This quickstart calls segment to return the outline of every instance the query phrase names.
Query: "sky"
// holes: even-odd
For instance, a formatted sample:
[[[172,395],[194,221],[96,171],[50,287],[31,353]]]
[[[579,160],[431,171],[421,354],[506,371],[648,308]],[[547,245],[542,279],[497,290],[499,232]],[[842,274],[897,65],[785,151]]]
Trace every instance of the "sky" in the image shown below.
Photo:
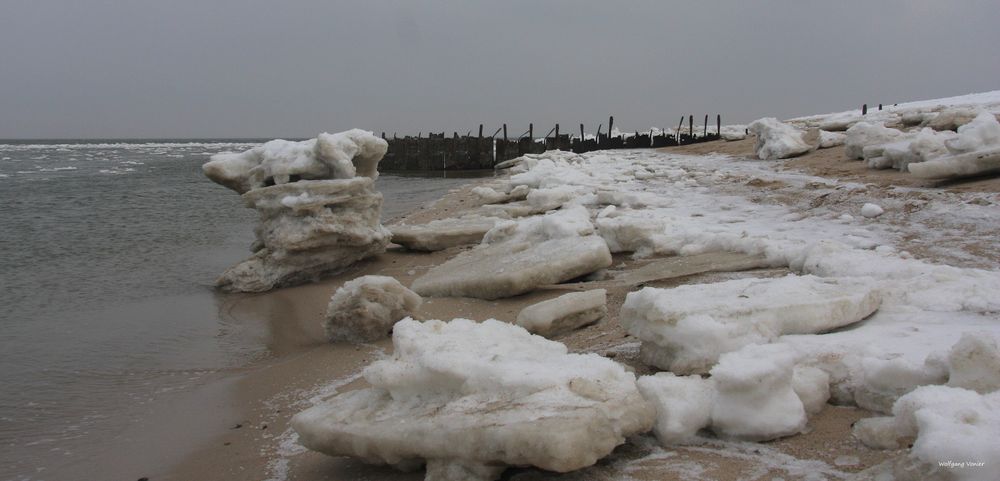
[[[488,135],[505,122],[512,136],[521,134],[532,121],[539,136],[559,122],[563,131],[577,131],[582,122],[590,133],[611,114],[623,131],[675,125],[683,114],[721,114],[725,123],[743,123],[765,116],[784,118],[883,104],[1000,89],[1000,2],[993,0],[768,1],[459,1],[203,0],[0,0],[0,138],[117,138],[305,137],[357,127],[393,135],[477,130],[482,122]]]

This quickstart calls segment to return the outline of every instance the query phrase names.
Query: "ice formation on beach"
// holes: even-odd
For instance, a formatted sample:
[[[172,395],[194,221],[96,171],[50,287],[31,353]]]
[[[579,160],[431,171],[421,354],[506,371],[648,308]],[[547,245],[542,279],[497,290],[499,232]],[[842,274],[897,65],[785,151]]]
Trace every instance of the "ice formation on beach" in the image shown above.
[[[457,318],[449,322],[403,320],[396,324],[393,335],[394,357],[374,363],[364,370],[364,378],[372,387],[344,393],[293,416],[292,425],[307,448],[331,455],[356,457],[368,463],[387,464],[408,470],[425,464],[427,480],[496,480],[507,466],[534,466],[550,471],[567,472],[590,466],[622,444],[627,436],[648,431],[654,422],[654,408],[639,394],[634,375],[615,362],[594,354],[569,354],[563,344],[532,335],[520,327],[491,319],[481,323]]]
[[[823,130],[820,130],[820,138],[818,147],[822,149],[830,148],[845,144],[846,139],[846,134],[835,132],[831,132]]]
[[[359,260],[383,252],[391,234],[380,223],[382,195],[373,188],[378,162],[386,151],[387,143],[369,132],[355,130],[335,134],[322,134],[315,139],[299,142],[275,140],[241,153],[216,154],[202,167],[207,177],[218,183],[241,193],[247,206],[256,209],[259,215],[253,256],[225,271],[215,284],[223,290],[251,292],[265,291],[277,287],[304,283],[341,270]]]
[[[680,286],[672,289],[647,288],[627,294],[619,320],[628,332],[642,340],[641,357],[645,363],[680,374],[707,373],[723,353],[737,350],[747,345],[769,343],[786,334],[818,333],[857,322],[873,313],[880,305],[881,295],[872,279],[860,278],[825,278],[792,275],[778,279],[742,279],[709,284]]]
[[[596,289],[587,291],[565,294],[556,298],[530,305],[519,312],[516,319],[516,324],[534,334],[549,337],[587,325],[599,320],[607,314],[607,295],[605,289]]]
[[[815,149],[819,144],[818,132],[813,133],[817,138],[809,138],[809,133],[801,131],[790,125],[781,122],[774,118],[762,118],[751,123],[748,127],[751,133],[757,137],[754,149],[755,153],[759,159],[766,160],[783,159],[800,155]]]
[[[465,252],[434,268],[413,282],[411,288],[422,296],[435,297],[471,297],[489,299],[508,297],[524,293],[546,284],[554,284],[585,275],[611,265],[612,261],[608,246],[600,236],[593,235],[594,229],[586,208],[577,206],[542,216],[530,217],[515,221],[500,222],[484,236],[483,244]]]
[[[399,224],[388,226],[392,236],[392,242],[416,251],[437,251],[461,245],[477,244],[482,241],[484,235],[495,226],[501,219],[474,215],[455,218],[450,218],[434,220],[424,224]]]
[[[884,213],[884,209],[877,204],[869,203],[865,203],[861,208],[860,212],[863,217],[870,218],[876,218]]]
[[[1000,123],[993,114],[984,111],[964,125],[958,127],[956,135],[947,137],[943,142],[948,155],[942,155],[922,163],[911,165],[909,169],[912,174],[918,177],[935,179],[964,177],[985,174],[1000,171]]]
[[[881,124],[874,124],[866,122],[858,122],[846,130],[845,149],[845,154],[848,159],[865,159],[864,148],[871,146],[875,146],[889,143],[898,140],[906,135],[900,130],[889,128]]]
[[[710,424],[715,394],[714,381],[709,378],[703,378],[699,375],[679,376],[669,372],[661,372],[651,376],[643,376],[638,379],[638,386],[643,396],[654,404],[657,412],[653,431],[660,443],[666,446],[689,444],[697,444],[697,432]]]
[[[396,322],[411,315],[422,303],[420,296],[410,290],[391,277],[371,275],[367,275],[348,281],[333,294],[328,305],[324,327],[328,339],[332,341],[371,342],[387,337]]]

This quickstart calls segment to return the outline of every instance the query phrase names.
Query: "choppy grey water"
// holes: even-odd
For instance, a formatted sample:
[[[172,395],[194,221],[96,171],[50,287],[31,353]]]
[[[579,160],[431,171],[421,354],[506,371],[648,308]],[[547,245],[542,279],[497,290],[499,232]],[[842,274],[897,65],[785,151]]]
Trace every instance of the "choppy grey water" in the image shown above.
[[[221,321],[211,283],[223,269],[248,255],[255,215],[233,192],[207,181],[199,168],[212,153],[250,148],[257,141],[0,141],[0,387],[0,479],[46,479],[56,467],[86,462],[102,441],[124,430],[132,417],[145,415],[137,408],[191,385],[207,374],[243,365],[268,355],[267,348],[254,330]],[[376,186],[385,196],[383,218],[398,216],[469,179],[382,174]]]

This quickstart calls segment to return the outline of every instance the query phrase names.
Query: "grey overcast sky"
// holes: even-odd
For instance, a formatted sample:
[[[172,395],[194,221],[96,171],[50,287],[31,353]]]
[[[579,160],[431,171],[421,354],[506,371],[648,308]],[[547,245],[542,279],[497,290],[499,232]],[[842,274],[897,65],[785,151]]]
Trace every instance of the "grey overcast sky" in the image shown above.
[[[303,137],[355,127],[402,133],[468,131],[483,122],[489,134],[504,121],[516,136],[533,121],[544,134],[556,121],[574,131],[582,121],[592,130],[612,113],[623,130],[674,125],[682,114],[721,113],[726,123],[745,122],[764,116],[784,117],[843,110],[865,103],[887,103],[1000,89],[1000,1],[888,0],[659,1],[651,2],[577,1],[418,1],[242,0],[0,0],[0,138],[163,137]]]

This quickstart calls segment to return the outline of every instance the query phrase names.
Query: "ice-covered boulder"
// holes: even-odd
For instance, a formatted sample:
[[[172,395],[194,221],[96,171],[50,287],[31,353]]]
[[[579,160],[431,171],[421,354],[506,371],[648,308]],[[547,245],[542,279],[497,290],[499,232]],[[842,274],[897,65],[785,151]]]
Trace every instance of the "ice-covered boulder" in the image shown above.
[[[685,285],[670,289],[648,288],[627,294],[619,319],[626,330],[641,340],[640,356],[645,363],[680,374],[708,372],[721,355],[747,345],[768,343],[785,334],[802,334],[819,333],[860,321],[874,312],[880,305],[882,295],[871,278],[826,278],[790,275],[779,279],[742,279],[709,284]]]
[[[357,278],[346,283],[335,292],[328,305],[324,326],[328,339],[332,341],[371,342],[387,337],[396,322],[411,315],[422,303],[420,296],[405,287],[392,277],[369,275]]]
[[[780,344],[746,346],[740,350],[722,355],[718,364],[710,371],[716,392],[711,414],[712,429],[721,436],[739,439],[759,441],[792,435],[801,432],[806,425],[807,417],[803,403],[793,388],[793,371],[797,355],[787,346]]]
[[[808,139],[807,133],[787,124],[781,122],[774,118],[762,118],[751,123],[748,127],[751,133],[756,136],[755,153],[758,158],[765,160],[783,159],[801,155],[815,149],[819,143],[818,139]]]
[[[579,205],[546,215],[499,223],[484,236],[483,244],[460,254],[415,280],[410,288],[421,295],[432,297],[470,297],[488,299],[508,297],[528,292],[541,285],[554,284],[585,275],[611,265],[612,259],[606,243],[601,237],[593,235],[594,229],[586,209]]]
[[[667,372],[661,372],[654,375],[639,377],[638,384],[640,391],[645,398],[653,403],[656,409],[656,421],[653,430],[658,440],[665,446],[692,444],[697,443],[697,432],[710,424],[715,395],[714,381],[697,375],[680,376]]]
[[[605,289],[596,289],[587,291],[565,294],[556,298],[531,305],[521,310],[516,319],[516,324],[532,333],[548,337],[573,330],[600,320],[607,314],[607,297]]]
[[[214,181],[241,193],[247,206],[256,210],[259,215],[253,256],[225,271],[216,283],[219,288],[232,291],[259,292],[278,287],[308,282],[343,269],[357,261],[384,251],[391,235],[380,223],[382,195],[373,188],[378,162],[386,150],[386,142],[368,132],[352,130],[336,134],[321,134],[318,138],[302,142],[272,141],[241,153],[216,154],[202,167],[206,175]]]
[[[362,374],[371,387],[344,393],[294,416],[291,423],[305,447],[334,456],[352,456],[371,463],[413,468],[426,463],[426,480],[496,480],[507,466],[532,466],[556,472],[567,472],[590,466],[622,444],[627,436],[648,431],[654,423],[654,408],[640,395],[634,376],[617,363],[595,354],[569,354],[565,345],[532,335],[520,327],[491,319],[482,323],[457,318],[451,322],[403,320],[396,324],[393,334],[394,356],[371,364]]]
[[[845,154],[848,159],[865,159],[864,148],[870,146],[875,146],[892,142],[900,139],[906,135],[899,130],[886,127],[878,123],[858,122],[846,130],[845,149]],[[875,156],[870,151],[869,156]]]
[[[439,219],[423,224],[414,225],[400,224],[388,226],[392,236],[392,242],[403,246],[410,250],[425,251],[437,251],[460,245],[477,244],[482,241],[484,235],[501,220],[497,218],[472,215],[458,218]]]

